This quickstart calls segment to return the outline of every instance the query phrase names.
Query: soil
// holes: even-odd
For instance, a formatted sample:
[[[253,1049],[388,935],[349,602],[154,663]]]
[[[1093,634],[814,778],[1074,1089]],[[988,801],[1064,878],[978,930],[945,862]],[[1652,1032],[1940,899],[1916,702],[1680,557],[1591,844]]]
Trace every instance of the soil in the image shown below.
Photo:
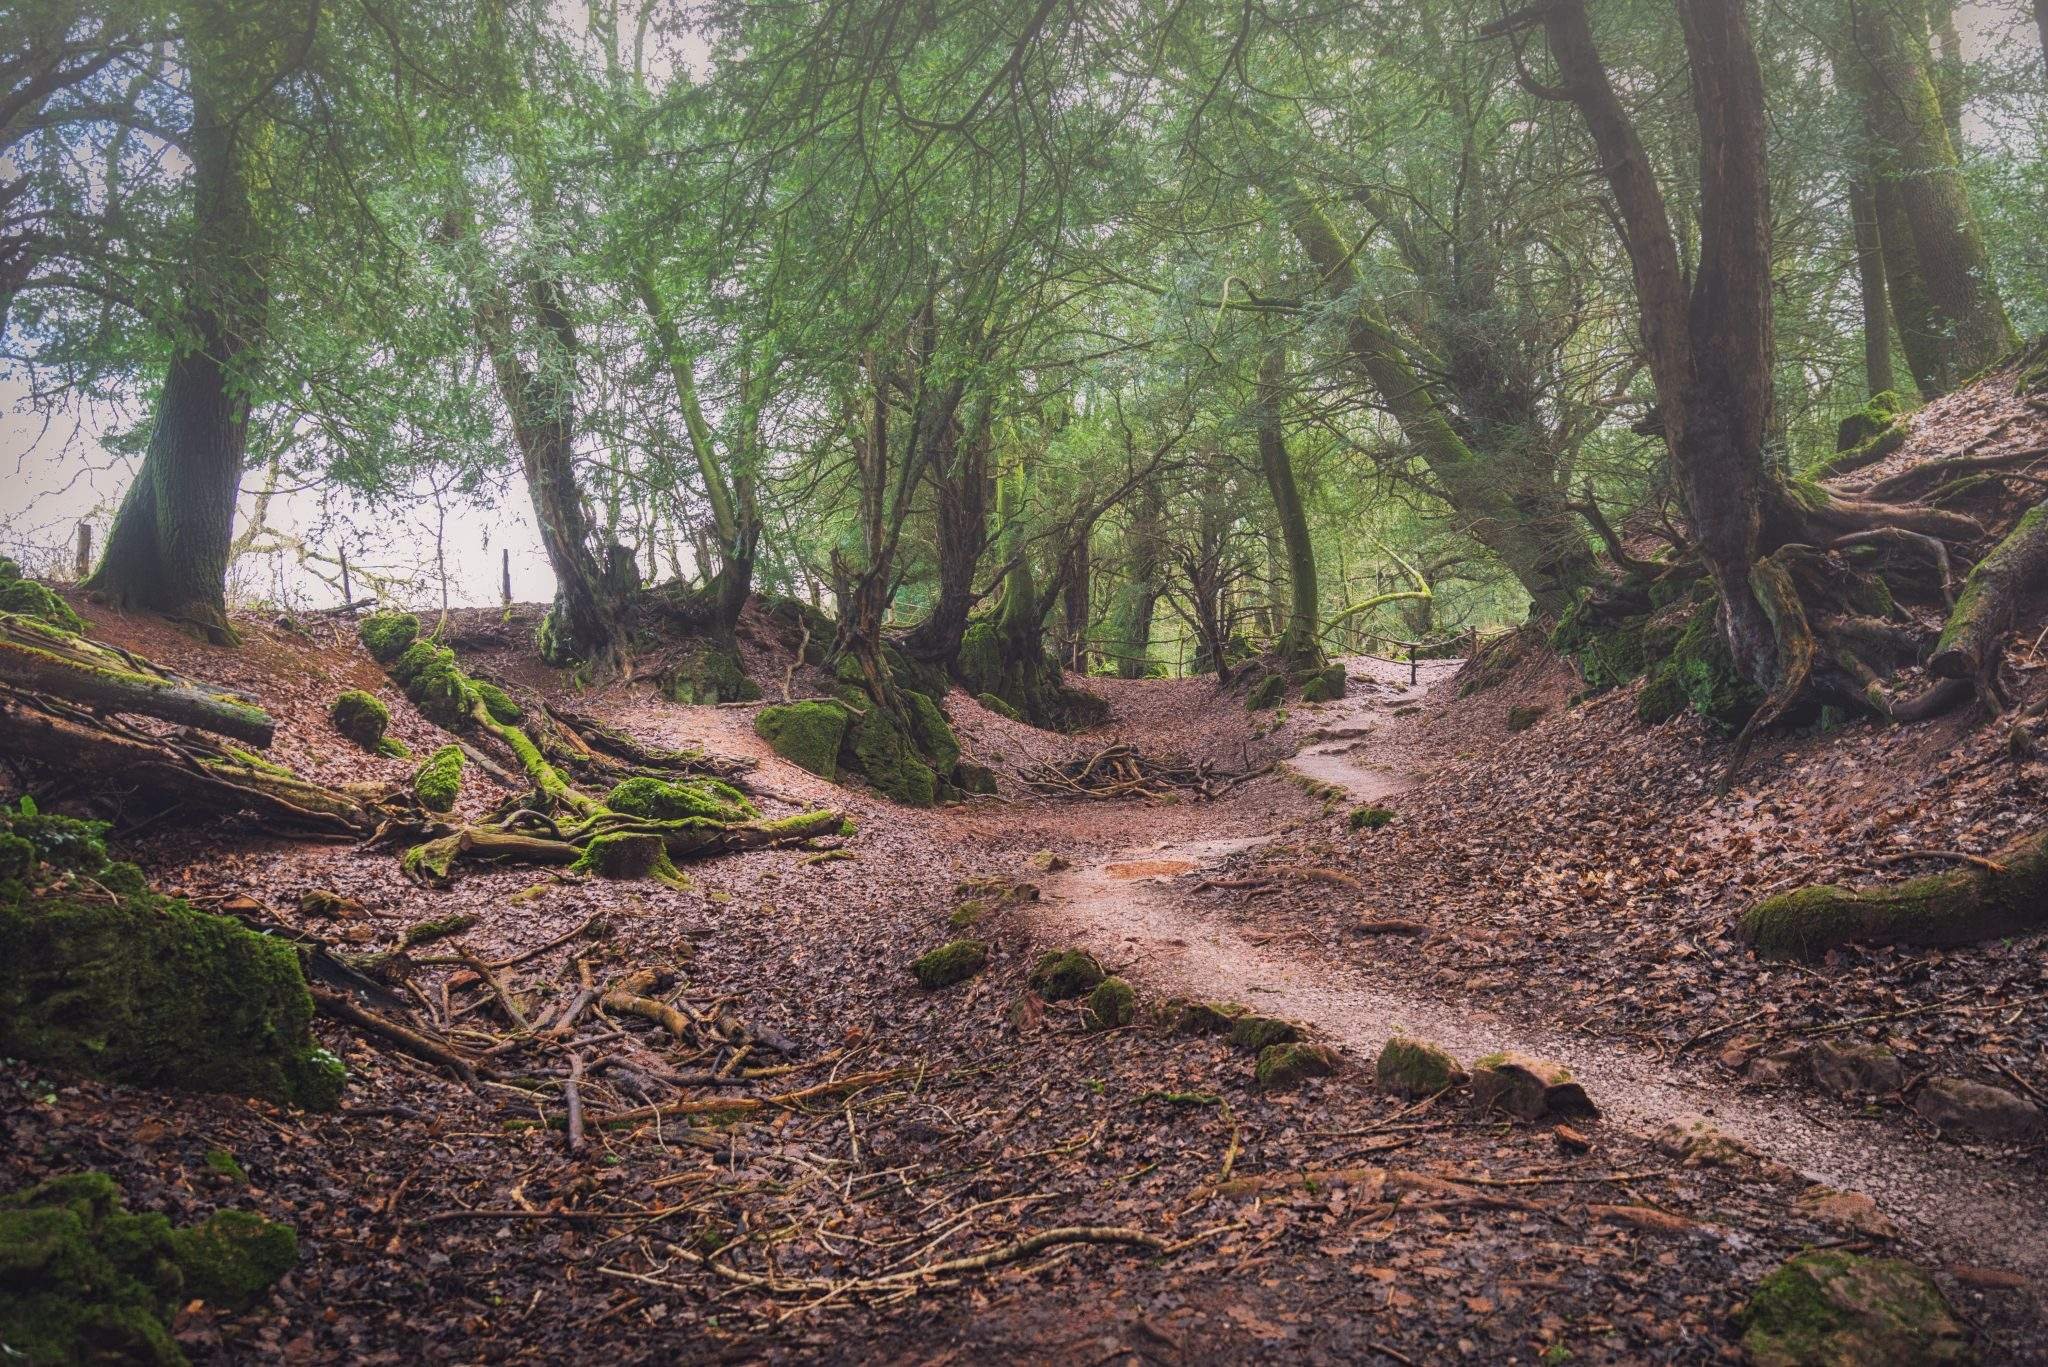
[[[2040,940],[1938,953],[1852,952],[1812,969],[1759,964],[1731,936],[1732,917],[1761,888],[1843,871],[1897,846],[1984,849],[2042,819],[2040,779],[1962,721],[1890,732],[1860,726],[1769,741],[1727,798],[1710,792],[1726,743],[1683,721],[1643,729],[1622,692],[1573,704],[1574,680],[1538,652],[1497,688],[1458,699],[1454,661],[1417,670],[1358,659],[1345,701],[1258,715],[1209,680],[1087,681],[1112,704],[1107,728],[1055,737],[950,699],[966,752],[1004,774],[997,796],[919,813],[786,766],[752,734],[750,707],[675,707],[643,681],[585,693],[530,661],[516,622],[461,637],[466,664],[656,741],[751,761],[771,814],[826,803],[855,818],[852,838],[691,864],[688,890],[516,868],[471,870],[442,892],[407,883],[392,852],[161,823],[116,842],[163,886],[355,949],[393,948],[412,923],[473,912],[461,948],[495,962],[540,949],[500,975],[532,1011],[575,991],[579,959],[604,981],[643,968],[674,976],[667,996],[752,1027],[759,1057],[676,1049],[654,1024],[620,1014],[590,1045],[583,1106],[597,1120],[638,1106],[635,1068],[729,1072],[689,1095],[758,1105],[597,1126],[584,1153],[567,1152],[561,1070],[532,1064],[474,1087],[328,1020],[316,1027],[354,1072],[343,1112],[319,1117],[236,1099],[140,1091],[13,1068],[0,1077],[0,1187],[89,1166],[180,1223],[234,1205],[294,1224],[301,1265],[247,1314],[189,1308],[175,1330],[198,1362],[828,1359],[1575,1361],[1735,1359],[1744,1293],[1783,1258],[1814,1244],[1886,1252],[1929,1265],[1992,1363],[2048,1357],[2039,1151],[1957,1144],[1919,1127],[1903,1096],[1823,1098],[1791,1080],[1763,1090],[1735,1071],[1779,1041],[1821,1029],[1893,1044],[1915,1082],[1938,1072],[2046,1089]],[[372,687],[393,707],[393,731],[424,755],[438,737],[356,649],[345,623],[246,623],[233,653],[85,604],[98,634],[192,674],[249,689],[279,718],[278,757],[328,781],[398,782],[409,766],[356,751],[327,728],[325,706],[342,687]],[[1561,1130],[1378,1091],[1371,1060],[1395,1029],[1431,1037],[1463,1056],[1511,1048],[1568,1064],[1606,1116]],[[1116,740],[1263,773],[1210,802],[1051,800],[1007,777],[1021,767],[1091,753]],[[1173,1033],[1170,995],[1239,1000],[1339,1048],[1337,1075],[1266,1092],[1226,1039]],[[1086,946],[1139,990],[1137,1023],[1110,1031],[1026,985],[1041,952]],[[509,1045],[509,1020],[445,943],[414,952],[421,1009]],[[908,961],[963,934],[988,944],[987,970],[952,989],[917,988]],[[1699,1113],[1751,1148],[1689,1158],[1655,1142],[1667,1120]],[[747,663],[775,700],[793,643],[756,617],[740,633]],[[320,886],[360,900],[364,916],[336,922],[299,913],[299,894]],[[512,790],[472,769],[458,811],[478,815]],[[1397,810],[1385,829],[1350,830],[1346,808],[1367,799]],[[1007,897],[960,883],[992,876],[1036,886]],[[1549,709],[1533,729],[1507,732],[1509,706]],[[1365,920],[1419,922],[1429,933],[1360,933]],[[207,1160],[231,1152],[246,1182]]]

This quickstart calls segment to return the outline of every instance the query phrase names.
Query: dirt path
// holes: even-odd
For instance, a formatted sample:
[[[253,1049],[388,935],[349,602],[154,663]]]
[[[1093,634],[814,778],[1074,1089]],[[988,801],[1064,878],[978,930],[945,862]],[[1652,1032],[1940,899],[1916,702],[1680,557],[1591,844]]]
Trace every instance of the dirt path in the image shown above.
[[[1421,998],[1376,984],[1369,963],[1337,962],[1258,942],[1172,881],[1269,837],[1260,835],[1139,846],[1047,880],[1037,916],[1047,938],[1082,945],[1153,991],[1241,1001],[1264,1012],[1309,1023],[1358,1061],[1369,1063],[1389,1036],[1401,1032],[1433,1040],[1467,1060],[1503,1048],[1550,1058],[1572,1069],[1613,1122],[1650,1134],[1672,1122],[1701,1118],[1816,1181],[1869,1195],[1886,1212],[1956,1259],[2048,1278],[2048,1200],[2026,1173],[1806,1099],[1744,1092],[1620,1042],[1594,1039],[1454,1000]],[[1360,686],[1322,721],[1327,738],[1300,751],[1290,766],[1310,778],[1342,788],[1357,802],[1383,801],[1408,782],[1382,732],[1424,699],[1427,687],[1456,669],[1455,661],[1424,666],[1419,688],[1397,691],[1394,671],[1380,661],[1347,661]]]

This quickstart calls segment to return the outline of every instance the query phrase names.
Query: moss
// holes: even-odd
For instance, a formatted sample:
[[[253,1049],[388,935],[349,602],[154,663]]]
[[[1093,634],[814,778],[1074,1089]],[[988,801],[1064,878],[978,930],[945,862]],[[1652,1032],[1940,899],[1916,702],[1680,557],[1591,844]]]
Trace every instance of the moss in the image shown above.
[[[937,777],[921,756],[917,746],[892,714],[878,704],[869,707],[865,715],[854,719],[841,746],[840,763],[859,772],[872,786],[895,801],[913,807],[933,806],[937,790]]]
[[[172,1255],[183,1274],[185,1295],[231,1311],[247,1309],[298,1261],[297,1234],[289,1227],[241,1210],[222,1210],[202,1224],[171,1233]]]
[[[1760,1282],[1740,1316],[1745,1354],[1760,1367],[1801,1367],[1805,1364],[1887,1363],[1924,1367],[1975,1360],[1960,1326],[1927,1273],[1904,1261],[1867,1258],[1832,1248],[1797,1255]]]
[[[1669,687],[1676,687],[1693,710],[1723,732],[1737,731],[1763,702],[1763,693],[1739,674],[1719,623],[1717,603],[1708,603],[1695,610],[1659,671],[1669,671]]]
[[[911,733],[918,750],[934,771],[944,774],[953,771],[960,758],[960,745],[940,706],[923,692],[907,691],[904,697],[910,711]]]
[[[1202,1001],[1189,1001],[1180,1004],[1172,1022],[1175,1033],[1186,1035],[1228,1035],[1239,1020],[1249,1014],[1248,1008],[1233,1003]]]
[[[1443,1049],[1426,1042],[1397,1036],[1389,1039],[1378,1057],[1375,1067],[1376,1082],[1384,1090],[1408,1097],[1435,1095],[1464,1081],[1466,1076],[1455,1057]]]
[[[423,807],[430,811],[444,813],[452,811],[460,792],[463,769],[463,755],[459,746],[451,744],[437,748],[415,775],[412,782],[413,792]]]
[[[1046,999],[1055,1001],[1075,999],[1091,993],[1107,976],[1099,963],[1084,950],[1070,949],[1045,953],[1036,963],[1029,977],[1030,986]]]
[[[127,1212],[115,1183],[104,1174],[87,1172],[58,1177],[0,1198],[0,1356],[27,1363],[120,1362],[181,1365],[186,1360],[165,1327],[184,1299],[185,1277],[174,1255],[173,1228],[162,1214]]]
[[[406,873],[424,882],[439,884],[449,881],[454,861],[461,852],[461,836],[451,835],[426,842],[408,849],[401,858],[401,864]]]
[[[375,752],[384,757],[403,761],[413,758],[413,752],[405,742],[395,737],[386,735],[377,745]]]
[[[34,618],[53,628],[73,634],[84,631],[86,624],[64,600],[44,585],[24,579],[0,582],[0,611]]]
[[[1024,718],[1020,712],[997,694],[990,692],[982,692],[977,695],[977,701],[986,709],[1011,721],[1022,722]]]
[[[1613,621],[1605,620],[1589,595],[1580,595],[1563,613],[1549,640],[1553,650],[1573,658],[1590,689],[1600,690],[1621,685],[1643,672],[1646,662],[1643,639],[1644,617],[1632,616]]]
[[[367,652],[380,664],[390,667],[418,638],[420,626],[417,616],[402,612],[378,612],[362,619],[358,627],[358,635]]]
[[[835,703],[811,701],[763,708],[755,719],[755,729],[777,755],[829,780],[836,779],[840,752],[849,719],[847,710]]]
[[[1837,426],[1836,447],[1837,452],[1852,450],[1891,426],[1903,408],[1898,392],[1888,389],[1875,394],[1860,407],[1843,418]]]
[[[1687,710],[1688,700],[1675,671],[1660,667],[1652,671],[1637,694],[1635,708],[1638,719],[1648,725],[1659,725]]]
[[[219,1148],[206,1150],[202,1161],[209,1170],[238,1183],[246,1185],[249,1179],[246,1172],[230,1151]]]
[[[508,725],[518,723],[523,718],[523,711],[516,702],[497,685],[482,680],[470,679],[470,685],[490,716],[499,722]]]
[[[1333,664],[1310,676],[1303,686],[1300,694],[1302,703],[1321,703],[1340,699],[1346,694],[1347,674],[1342,664]]]
[[[1101,1032],[1130,1025],[1136,1014],[1136,994],[1130,983],[1114,975],[1105,977],[1088,995],[1084,1015],[1084,1023],[1087,1030]]]
[[[858,824],[852,816],[843,816],[835,832],[842,838],[851,838],[858,833]]]
[[[330,722],[338,732],[365,750],[380,751],[389,722],[389,711],[377,697],[363,690],[348,690],[339,695],[330,707],[328,714]]]
[[[1380,829],[1391,823],[1397,815],[1394,811],[1386,807],[1374,805],[1367,805],[1352,808],[1347,819],[1350,830]]]
[[[1330,701],[1330,695],[1321,675],[1311,677],[1303,686],[1300,697],[1302,704],[1316,704]]]
[[[1276,673],[1266,675],[1253,685],[1247,695],[1245,706],[1250,711],[1266,710],[1276,706],[1284,699],[1286,683],[1284,675]]]
[[[581,663],[580,655],[570,634],[562,628],[558,615],[558,604],[551,604],[537,624],[535,630],[535,647],[543,662],[556,668],[571,668]]]
[[[460,729],[470,720],[476,695],[474,688],[459,667],[451,650],[427,641],[415,641],[391,664],[389,672],[422,714],[430,721],[446,730]]]
[[[755,701],[763,696],[761,688],[747,676],[734,648],[706,643],[696,648],[661,678],[662,694],[673,702],[685,705],[706,705],[727,702]]]
[[[687,882],[669,859],[663,838],[658,834],[622,832],[595,836],[571,868],[609,879],[627,880],[649,878],[678,887],[687,886]]]
[[[969,794],[995,794],[998,790],[997,778],[993,769],[985,765],[961,759],[953,768],[954,780],[962,791]]]
[[[9,832],[0,835],[0,883],[25,880],[37,865],[37,854],[35,846],[28,840]]]
[[[961,939],[929,951],[912,962],[910,968],[919,985],[929,991],[954,985],[979,973],[986,967],[988,960],[987,946],[980,941]]]
[[[0,1054],[131,1084],[250,1095],[308,1108],[329,1109],[337,1102],[346,1071],[309,1033],[313,1006],[293,948],[233,921],[148,892],[134,867],[103,862],[80,870],[100,886],[77,901],[65,890],[32,888],[33,876],[7,884],[0,899]],[[57,841],[67,859],[86,865],[74,842]],[[99,888],[118,889],[112,901]]]
[[[674,782],[651,777],[633,777],[614,787],[605,799],[605,806],[618,813],[655,820],[671,820],[695,817],[730,823],[757,818],[760,810],[732,785],[713,779]]]
[[[988,910],[987,905],[979,899],[970,899],[957,906],[949,917],[949,925],[956,929],[964,929],[972,927]]]
[[[1255,1068],[1255,1078],[1261,1088],[1271,1090],[1284,1089],[1308,1078],[1333,1076],[1338,1070],[1342,1059],[1336,1051],[1326,1046],[1294,1042],[1273,1044],[1261,1050]]]
[[[1301,1028],[1290,1022],[1275,1018],[1246,1013],[1233,1022],[1229,1038],[1232,1046],[1258,1054],[1273,1045],[1296,1043],[1302,1039]]]
[[[1510,707],[1506,719],[1506,729],[1511,733],[1517,733],[1531,729],[1547,714],[1549,708],[1539,705]]]

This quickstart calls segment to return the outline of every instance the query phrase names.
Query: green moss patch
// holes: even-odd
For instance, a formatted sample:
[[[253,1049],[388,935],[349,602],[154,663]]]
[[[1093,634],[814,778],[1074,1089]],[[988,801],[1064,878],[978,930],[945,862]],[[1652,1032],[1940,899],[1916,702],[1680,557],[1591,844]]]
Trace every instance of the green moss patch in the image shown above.
[[[1087,952],[1077,949],[1047,952],[1036,963],[1029,977],[1030,986],[1048,1000],[1069,1000],[1087,995],[1103,982],[1107,975],[1097,960]]]
[[[1282,674],[1267,674],[1253,685],[1246,697],[1246,709],[1252,711],[1264,710],[1276,707],[1285,697],[1286,680]]]
[[[431,811],[445,813],[453,810],[460,792],[464,760],[460,746],[449,744],[438,748],[414,775],[412,786],[415,795],[423,807]]]
[[[363,749],[377,752],[383,742],[389,722],[389,711],[377,697],[363,690],[348,690],[339,695],[329,709],[329,720],[336,730]]]
[[[912,962],[910,968],[919,985],[929,991],[954,985],[978,974],[986,967],[988,960],[987,946],[980,941],[961,939],[929,951]]]
[[[222,1210],[202,1224],[171,1233],[172,1253],[184,1275],[186,1295],[232,1311],[247,1309],[298,1261],[296,1233],[289,1227],[241,1210]]]
[[[0,581],[0,611],[34,618],[60,631],[76,634],[84,630],[86,624],[64,600],[45,586],[30,580],[16,578]]]
[[[401,612],[379,612],[363,618],[358,626],[359,638],[367,651],[379,664],[390,666],[417,640],[420,627],[418,618],[412,614]]]
[[[1204,1001],[1188,1001],[1179,1003],[1172,1019],[1172,1027],[1175,1033],[1185,1035],[1229,1035],[1239,1019],[1249,1014],[1248,1008],[1233,1003]]]
[[[309,1033],[313,1006],[294,949],[234,921],[149,892],[134,866],[107,862],[94,824],[9,815],[12,833],[36,850],[36,862],[26,875],[0,883],[0,1054],[129,1084],[257,1096],[287,1104],[327,1110],[337,1103],[346,1070]],[[62,866],[90,880],[83,892],[75,882],[39,886],[39,876]]]
[[[1341,1067],[1341,1054],[1327,1046],[1296,1042],[1275,1044],[1261,1050],[1255,1068],[1255,1079],[1262,1089],[1279,1090],[1291,1087],[1308,1078],[1333,1076]]]
[[[1136,992],[1128,982],[1118,976],[1108,976],[1088,994],[1084,1014],[1084,1024],[1089,1031],[1105,1031],[1130,1025],[1136,1014]]]
[[[1758,1367],[1819,1367],[1824,1364],[1881,1363],[1912,1367],[1963,1363],[1975,1360],[1960,1325],[1928,1275],[1912,1264],[1896,1260],[1867,1258],[1839,1250],[1820,1250],[1795,1256],[1760,1282],[1741,1316],[1744,1350]]]
[[[523,716],[523,710],[503,689],[487,681],[471,679],[470,685],[490,716],[498,722],[509,725],[519,722]]]
[[[655,820],[703,818],[729,823],[757,818],[760,810],[736,788],[713,778],[678,782],[649,777],[635,777],[618,784],[607,796],[604,804],[615,812]]]
[[[424,641],[414,641],[389,668],[390,675],[405,691],[408,697],[428,720],[446,730],[458,730],[470,721],[477,694],[457,663],[453,652],[445,647]]]
[[[1303,1040],[1302,1031],[1296,1024],[1276,1018],[1246,1013],[1233,1022],[1229,1038],[1232,1046],[1257,1054],[1274,1045],[1295,1043]]]
[[[762,690],[745,672],[735,649],[706,643],[695,649],[662,676],[660,689],[670,701],[685,705],[707,705],[728,702],[756,701],[763,696]]]
[[[1392,809],[1375,805],[1366,805],[1353,808],[1348,814],[1347,823],[1351,830],[1380,829],[1391,823],[1397,815]]]
[[[986,709],[1012,721],[1021,722],[1025,720],[1018,710],[997,694],[985,691],[976,695],[976,700]]]
[[[755,718],[755,729],[777,755],[828,780],[836,779],[840,752],[850,716],[846,709],[834,703],[810,701],[764,708]]]
[[[1375,1067],[1376,1080],[1381,1089],[1406,1097],[1417,1097],[1435,1095],[1465,1081],[1467,1076],[1455,1057],[1447,1051],[1427,1042],[1397,1036],[1389,1039],[1378,1057]]]
[[[571,868],[608,879],[627,880],[650,878],[679,888],[687,886],[687,881],[671,862],[662,836],[651,833],[620,832],[595,836]]]

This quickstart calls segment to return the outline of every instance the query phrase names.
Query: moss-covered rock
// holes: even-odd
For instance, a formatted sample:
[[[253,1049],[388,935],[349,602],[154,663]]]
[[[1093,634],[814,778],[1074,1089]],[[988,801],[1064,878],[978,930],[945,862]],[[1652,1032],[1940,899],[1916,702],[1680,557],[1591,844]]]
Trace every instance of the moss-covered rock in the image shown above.
[[[1247,693],[1246,710],[1256,711],[1274,708],[1284,699],[1286,684],[1285,676],[1274,672],[1265,676],[1256,682]]]
[[[181,1364],[186,1360],[165,1327],[185,1296],[186,1280],[176,1260],[171,1223],[162,1214],[127,1212],[115,1183],[104,1174],[87,1172],[61,1176],[0,1198],[0,1357],[28,1364],[106,1362]]]
[[[379,751],[389,723],[389,711],[381,701],[372,694],[361,690],[347,690],[338,696],[330,707],[328,715],[330,722],[338,732],[365,750]]]
[[[1419,1097],[1437,1094],[1466,1081],[1468,1076],[1455,1057],[1446,1050],[1425,1041],[1397,1036],[1389,1039],[1376,1060],[1375,1077],[1381,1089],[1406,1097]]]
[[[703,818],[728,823],[758,818],[760,810],[733,785],[714,779],[671,781],[650,777],[634,777],[615,786],[605,799],[605,805],[615,812],[653,820]]]
[[[363,618],[358,626],[358,635],[367,652],[379,663],[389,667],[418,639],[420,627],[419,619],[411,613],[397,612],[378,612]]]
[[[1635,709],[1638,719],[1647,725],[1659,725],[1686,711],[1689,704],[1683,687],[1674,671],[1659,668],[1653,671],[1643,683],[1636,696]]]
[[[934,771],[941,774],[953,772],[960,758],[960,745],[939,704],[922,692],[908,691],[904,697],[910,711],[911,731],[917,750]]]
[[[1798,1254],[1760,1282],[1741,1315],[1743,1348],[1756,1367],[1844,1367],[1848,1364],[1887,1364],[1896,1367],[1931,1367],[1975,1361],[1960,1324],[1927,1274],[1908,1262],[1863,1257],[1836,1248]]]
[[[1229,1039],[1232,1046],[1257,1055],[1273,1045],[1297,1043],[1303,1039],[1302,1029],[1294,1023],[1277,1018],[1247,1013],[1232,1022]]]
[[[912,962],[910,968],[919,985],[929,991],[954,985],[979,973],[986,967],[988,960],[987,946],[980,941],[961,939],[929,951]]]
[[[1644,617],[1634,616],[1613,620],[1604,617],[1590,596],[1581,595],[1564,611],[1549,641],[1554,650],[1573,659],[1589,688],[1597,690],[1619,686],[1643,672],[1646,662],[1643,641]]]
[[[997,778],[993,769],[985,765],[963,759],[957,762],[953,770],[953,780],[963,792],[971,794],[995,794],[998,790]]]
[[[1376,805],[1365,805],[1352,808],[1347,817],[1347,824],[1351,830],[1380,829],[1391,823],[1396,818],[1396,814],[1392,809]]]
[[[1283,1090],[1309,1078],[1333,1076],[1341,1067],[1341,1055],[1334,1049],[1327,1046],[1299,1042],[1274,1044],[1261,1050],[1255,1066],[1255,1077],[1260,1088],[1268,1090]]]
[[[1696,607],[1673,645],[1669,656],[1656,667],[1644,692],[1656,691],[1652,715],[1673,690],[1685,699],[1685,704],[1720,730],[1729,734],[1739,729],[1762,703],[1764,694],[1740,675],[1719,624],[1717,603],[1710,602]],[[1645,705],[1639,697],[1639,716]]]
[[[172,1255],[184,1276],[186,1296],[235,1312],[249,1307],[296,1263],[298,1255],[296,1234],[290,1227],[238,1209],[215,1212],[205,1223],[171,1233]]]
[[[85,630],[85,623],[62,598],[42,584],[26,579],[15,578],[10,580],[0,580],[0,611],[34,618],[53,628],[75,634]]]
[[[964,929],[972,927],[989,911],[988,905],[980,899],[969,899],[960,903],[948,916],[949,925],[956,929]]]
[[[1103,982],[1107,975],[1093,956],[1079,949],[1047,952],[1036,963],[1029,977],[1030,986],[1048,1000],[1069,1000],[1087,995]]]
[[[1837,452],[1850,452],[1891,427],[1903,409],[1900,397],[1894,390],[1884,390],[1874,395],[1863,405],[1845,416],[1838,425],[1835,448]]]
[[[670,701],[686,705],[701,705],[759,700],[763,695],[761,688],[745,672],[736,650],[730,646],[707,643],[699,645],[663,675],[660,682],[662,692]]]
[[[1321,675],[1314,675],[1303,685],[1300,697],[1301,702],[1305,704],[1317,704],[1329,701],[1331,696]]]
[[[312,1005],[295,951],[234,921],[149,892],[135,867],[107,861],[96,823],[72,822],[60,817],[8,814],[11,833],[37,851],[33,869],[0,885],[0,1054],[136,1085],[244,1094],[322,1110],[336,1104],[345,1073],[338,1059],[317,1045],[309,1032]],[[87,892],[68,882],[38,887],[38,873],[67,868],[91,880]]]
[[[937,776],[923,758],[912,738],[885,707],[870,704],[863,716],[853,718],[840,748],[841,765],[855,770],[875,788],[893,800],[911,807],[931,807],[937,797]]]
[[[1136,1015],[1136,993],[1132,986],[1122,978],[1113,975],[1104,978],[1088,995],[1084,1012],[1084,1026],[1091,1031],[1107,1031],[1129,1025]]]
[[[437,749],[413,776],[412,786],[415,797],[429,811],[444,813],[452,811],[459,796],[463,771],[464,757],[459,745],[449,744]]]
[[[427,641],[413,641],[389,667],[389,672],[422,714],[430,721],[446,730],[459,730],[470,721],[476,694],[472,685],[461,670],[451,649]]]
[[[763,708],[755,719],[755,729],[777,755],[829,780],[836,779],[841,749],[850,718],[846,709],[831,702],[808,701]]]
[[[1547,714],[1549,708],[1539,705],[1511,706],[1506,717],[1506,730],[1511,733],[1517,733],[1531,729]]]
[[[1178,1003],[1172,1019],[1172,1028],[1175,1033],[1185,1035],[1229,1035],[1239,1019],[1249,1014],[1248,1008],[1234,1003],[1196,1000]]]
[[[986,709],[1011,721],[1022,722],[1024,718],[1020,712],[997,694],[985,691],[976,695],[977,701]]]
[[[649,878],[675,886],[687,886],[687,882],[670,860],[663,837],[654,833],[614,832],[593,837],[571,868],[579,872],[591,873],[607,879],[626,880]]]

